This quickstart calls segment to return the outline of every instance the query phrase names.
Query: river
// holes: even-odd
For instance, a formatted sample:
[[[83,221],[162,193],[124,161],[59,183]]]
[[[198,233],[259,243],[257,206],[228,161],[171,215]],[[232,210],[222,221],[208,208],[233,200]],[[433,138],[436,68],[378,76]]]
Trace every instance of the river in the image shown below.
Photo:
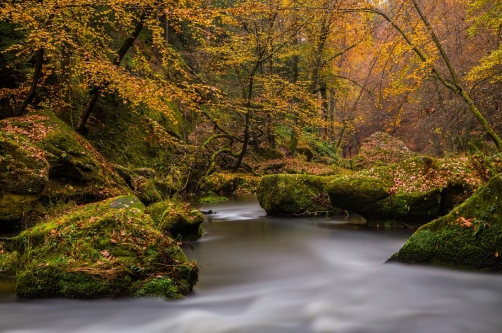
[[[402,246],[411,234],[410,230],[369,227],[354,224],[360,221],[341,218],[299,218],[293,219],[265,217],[265,213],[259,206],[255,196],[238,196],[227,202],[211,204],[205,207],[219,212],[207,217],[203,225],[205,231],[204,238],[192,243],[195,250],[186,252],[189,257],[197,260],[200,266],[200,277],[193,294],[180,301],[169,302],[158,299],[111,299],[83,301],[60,299],[33,300],[19,299],[14,295],[12,282],[0,280],[0,332],[60,332],[229,333],[307,333],[311,332],[362,333],[376,332],[395,333],[498,333],[502,332],[502,275],[463,272],[446,269],[383,263]]]

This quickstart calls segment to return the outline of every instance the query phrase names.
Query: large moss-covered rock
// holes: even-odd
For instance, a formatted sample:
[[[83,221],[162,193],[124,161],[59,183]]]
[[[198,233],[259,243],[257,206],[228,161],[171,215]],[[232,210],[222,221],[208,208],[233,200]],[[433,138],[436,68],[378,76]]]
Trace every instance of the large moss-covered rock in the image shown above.
[[[324,212],[333,210],[327,199],[325,191],[325,185],[333,179],[333,177],[329,177],[306,175],[272,175],[264,176],[261,181],[257,191],[258,199],[261,206],[266,211],[268,215],[276,216],[313,214],[321,211]]]
[[[149,205],[166,199],[179,192],[184,186],[182,183],[183,179],[180,172],[176,168],[172,168],[168,174],[160,175],[153,169],[149,168],[140,168],[130,169],[120,165],[115,164],[114,168],[117,172],[125,181],[136,196],[138,196],[145,205]]]
[[[0,220],[19,220],[29,212],[37,201],[42,200],[48,201],[73,200],[81,202],[91,202],[96,201],[130,192],[122,178],[115,172],[111,166],[89,143],[58,118],[52,112],[46,111],[39,114],[31,114],[23,117],[3,119],[0,123]]]
[[[21,297],[54,297],[85,298],[131,296],[157,296],[169,298],[177,298],[190,292],[197,279],[198,269],[196,264],[188,262],[178,243],[158,229],[150,216],[145,213],[145,207],[136,196],[122,196],[79,207],[73,211],[51,221],[36,226],[23,232],[16,237],[17,245],[20,255],[16,292]]]
[[[184,204],[174,201],[162,201],[148,206],[147,212],[152,218],[159,229],[169,232],[169,234],[176,238],[180,235],[184,239],[196,239],[202,237],[202,230],[200,226],[204,219],[204,215],[199,211],[195,209],[191,209],[188,204]]]
[[[5,247],[3,243],[0,243],[0,277],[11,277],[15,275],[16,267],[17,267],[18,253],[15,251],[8,251]]]
[[[502,271],[502,174],[492,178],[486,186],[481,188],[465,202],[454,209],[447,215],[433,221],[421,227],[413,234],[402,248],[390,260],[413,264],[425,264],[475,270]]]
[[[217,172],[203,178],[202,185],[202,190],[205,192],[213,192],[217,194],[234,193],[234,194],[251,193],[255,192],[260,182],[261,177],[243,173]]]
[[[45,112],[45,119],[40,123],[48,129],[47,134],[37,143],[44,151],[50,166],[49,182],[41,195],[49,200],[81,198],[86,202],[96,201],[130,192],[123,180],[97,150],[85,139],[50,112]]]
[[[415,156],[399,163],[363,170],[356,173],[337,177],[326,187],[332,205],[341,209],[357,213],[367,218],[396,220],[424,224],[449,211],[472,193],[472,191],[483,182],[467,158],[448,159],[433,159],[429,157]]]
[[[357,213],[367,218],[378,219],[386,219],[417,222],[425,223],[440,215],[440,191],[436,188],[425,191],[420,191],[406,192],[400,191],[391,195],[392,192],[390,184],[382,180],[368,177],[349,178],[339,178],[330,183],[326,188],[329,194],[330,201],[333,206],[349,211]]]
[[[44,155],[44,151],[18,133],[16,127],[10,124],[3,124],[4,126],[0,128],[0,229],[2,229],[2,225],[7,224],[11,225],[12,221],[19,220],[28,214],[46,185],[49,178],[49,164]]]
[[[402,141],[383,132],[377,132],[372,135],[363,141],[359,153],[352,161],[353,168],[358,169],[362,169],[377,166],[386,165],[399,162],[417,155],[406,147],[406,145]]]

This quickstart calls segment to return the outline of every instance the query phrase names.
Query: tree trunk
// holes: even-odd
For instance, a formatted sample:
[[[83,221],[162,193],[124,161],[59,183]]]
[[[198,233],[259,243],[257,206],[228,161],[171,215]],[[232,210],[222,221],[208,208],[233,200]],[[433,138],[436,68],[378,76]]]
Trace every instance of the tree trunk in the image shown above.
[[[483,116],[470,97],[460,84],[457,74],[444,49],[440,41],[436,35],[429,21],[418,4],[416,0],[411,0],[422,21],[427,28],[436,48],[439,52],[443,61],[446,65],[450,74],[450,79],[445,78],[433,64],[431,64],[432,73],[445,87],[449,89],[457,95],[462,98],[487,134],[494,142],[498,151],[502,151],[502,140]],[[396,24],[393,19],[383,12],[378,9],[372,8],[374,9],[353,10],[356,11],[364,11],[376,14],[382,17],[393,26],[412,49],[423,62],[428,62],[428,55],[421,49],[413,43],[408,35],[401,27]]]
[[[123,43],[117,54],[113,60],[112,65],[119,66],[123,58],[126,54],[137,38],[143,28],[145,18],[147,13],[151,10],[144,10],[133,32]],[[89,117],[93,110],[99,96],[101,90],[109,84],[105,82],[100,86],[93,87],[90,91],[90,95],[87,103],[76,129],[79,133],[84,134],[86,131],[86,124]]]
[[[25,98],[19,107],[16,113],[16,116],[23,116],[26,112],[26,108],[31,102],[35,94],[36,89],[40,78],[44,57],[44,48],[40,48],[37,52],[37,60],[33,77],[31,87]]]
[[[241,166],[243,158],[247,151],[247,144],[249,140],[250,135],[249,131],[250,123],[250,115],[251,111],[248,109],[247,113],[246,111],[245,121],[244,140],[243,144],[242,149],[233,168],[235,170],[236,170]]]

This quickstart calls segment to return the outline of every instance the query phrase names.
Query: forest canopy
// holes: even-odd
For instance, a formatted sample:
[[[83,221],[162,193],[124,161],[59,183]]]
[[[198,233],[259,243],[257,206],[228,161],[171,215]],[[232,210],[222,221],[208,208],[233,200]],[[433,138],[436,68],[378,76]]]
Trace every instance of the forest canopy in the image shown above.
[[[350,156],[356,153],[362,139],[379,130],[401,137],[413,149],[436,155],[489,147],[493,143],[497,151],[502,148],[499,108],[502,54],[500,35],[502,2],[489,0],[303,1],[270,1],[66,0],[13,1],[3,1],[0,7],[0,114],[2,118],[21,115],[38,108],[51,109],[82,133],[88,131],[88,120],[99,100],[110,96],[134,109],[143,108],[165,115],[175,124],[179,121],[172,113],[173,104],[185,112],[197,112],[200,120],[216,127],[218,134],[233,142],[227,152],[235,156],[234,168],[239,167],[248,149],[258,150],[261,144],[275,149],[278,141],[294,155],[300,145],[320,138],[327,145],[316,147],[328,154]]]

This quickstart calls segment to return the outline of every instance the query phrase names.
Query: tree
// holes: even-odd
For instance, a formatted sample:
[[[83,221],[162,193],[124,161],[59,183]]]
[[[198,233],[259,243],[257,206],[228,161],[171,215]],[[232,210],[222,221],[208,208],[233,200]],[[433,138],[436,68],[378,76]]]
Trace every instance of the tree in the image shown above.
[[[198,3],[182,4],[164,0],[115,1],[104,4],[100,1],[69,0],[59,1],[46,0],[42,1],[4,2],[0,8],[0,21],[6,21],[21,27],[25,34],[23,41],[10,46],[8,50],[18,52],[20,63],[31,57],[36,58],[36,65],[30,79],[16,90],[18,94],[24,93],[25,97],[17,107],[19,115],[29,108],[33,108],[32,101],[37,95],[37,106],[49,108],[61,114],[68,112],[75,108],[80,109],[77,99],[69,102],[68,95],[70,90],[77,91],[91,91],[85,110],[80,118],[78,129],[83,130],[94,105],[99,96],[107,94],[115,95],[133,108],[142,105],[171,117],[175,121],[170,112],[169,101],[184,104],[196,108],[202,92],[206,91],[207,87],[192,80],[189,69],[183,64],[176,51],[169,46],[165,39],[165,25],[156,18],[154,8],[160,8],[176,24],[173,14],[179,21],[193,18],[192,23],[196,24],[199,20]],[[142,42],[152,43],[158,51],[160,59],[160,70],[157,61],[153,63],[150,49],[135,47],[135,41],[143,30]],[[169,80],[169,76],[176,76],[176,80]],[[118,40],[123,40],[122,44],[116,45]]]
[[[494,142],[499,152],[502,148],[502,141],[483,115],[476,105],[458,74],[456,69],[442,41],[438,36],[425,11],[424,5],[417,0],[413,0],[409,2],[394,2],[378,7],[373,6],[363,7],[359,9],[349,9],[349,11],[360,11],[370,13],[381,17],[390,24],[390,26],[398,32],[399,37],[403,39],[410,49],[416,56],[419,61],[419,67],[423,73],[430,71],[431,77],[439,81],[442,85],[450,90],[464,101],[471,112],[485,131]]]

